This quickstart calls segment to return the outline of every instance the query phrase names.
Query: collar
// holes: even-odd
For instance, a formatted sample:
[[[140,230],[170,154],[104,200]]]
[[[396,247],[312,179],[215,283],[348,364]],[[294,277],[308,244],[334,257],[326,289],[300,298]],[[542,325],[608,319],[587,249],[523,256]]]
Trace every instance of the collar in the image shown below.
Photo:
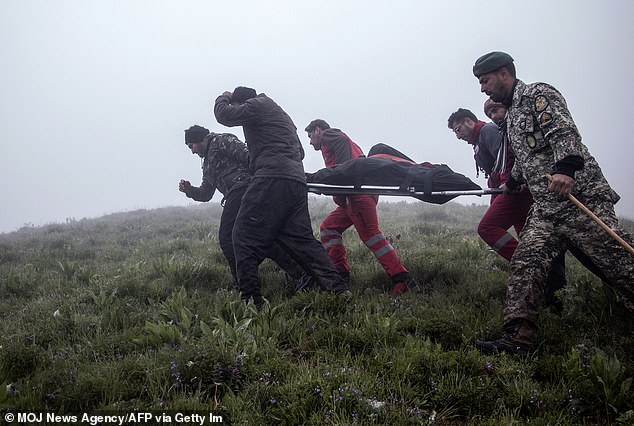
[[[515,79],[514,85],[513,85],[512,89],[506,99],[502,101],[502,104],[506,106],[507,109],[510,108],[513,103],[515,91],[517,86],[520,81],[519,79]]]
[[[486,124],[484,121],[478,120],[475,124],[472,133],[469,138],[468,142],[473,145],[477,145],[478,140],[480,131],[482,127]]]

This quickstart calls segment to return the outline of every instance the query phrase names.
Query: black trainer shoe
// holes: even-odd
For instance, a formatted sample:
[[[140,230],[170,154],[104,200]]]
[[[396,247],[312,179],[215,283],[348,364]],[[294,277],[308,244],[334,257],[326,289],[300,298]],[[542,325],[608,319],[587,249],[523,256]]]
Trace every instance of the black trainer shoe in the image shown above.
[[[299,293],[303,291],[312,285],[312,276],[308,274],[303,274],[299,279],[296,284],[294,291],[295,293]]]
[[[484,341],[476,340],[475,345],[477,349],[486,354],[497,354],[501,352],[523,356],[527,356],[530,350],[530,346],[516,341],[508,336],[503,336],[502,338],[492,341]]]
[[[421,287],[413,278],[409,278],[408,280],[395,283],[391,290],[391,296],[395,297],[399,296],[408,291],[416,292],[417,293],[421,292]]]

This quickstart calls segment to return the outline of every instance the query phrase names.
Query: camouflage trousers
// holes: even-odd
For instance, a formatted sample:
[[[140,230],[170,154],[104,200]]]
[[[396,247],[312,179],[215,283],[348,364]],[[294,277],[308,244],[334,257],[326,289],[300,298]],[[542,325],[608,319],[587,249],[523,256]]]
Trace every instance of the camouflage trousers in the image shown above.
[[[621,300],[628,309],[634,310],[634,256],[627,251],[603,229],[575,205],[571,204],[555,215],[543,216],[533,211],[530,215],[520,237],[520,241],[511,259],[510,272],[504,316],[505,329],[514,327],[522,319],[536,327],[539,314],[539,302],[546,285],[546,278],[554,259],[571,247],[576,249],[588,256],[605,275],[619,295]],[[586,205],[607,225],[632,246],[632,237],[619,226],[613,205],[609,200]]]

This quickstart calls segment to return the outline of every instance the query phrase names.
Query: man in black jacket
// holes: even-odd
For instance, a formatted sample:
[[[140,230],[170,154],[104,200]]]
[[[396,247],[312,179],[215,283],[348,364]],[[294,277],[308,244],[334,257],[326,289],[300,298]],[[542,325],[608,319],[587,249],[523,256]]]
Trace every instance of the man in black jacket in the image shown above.
[[[323,289],[339,294],[350,295],[347,284],[333,265],[320,242],[315,239],[310,221],[305,174],[302,162],[304,151],[297,135],[297,128],[284,110],[264,94],[257,95],[254,89],[238,86],[233,92],[225,92],[215,100],[214,114],[218,122],[229,127],[242,126],[249,153],[249,168],[253,178],[247,188],[234,226],[233,235],[238,281],[243,300],[248,301],[251,297],[258,308],[262,306],[261,285],[258,273],[258,266],[272,244],[276,241],[308,272]]]
[[[231,272],[237,284],[237,279],[232,234],[236,216],[239,210],[244,193],[251,178],[248,168],[248,153],[247,146],[234,135],[229,133],[212,133],[207,129],[198,125],[194,125],[185,131],[185,143],[192,153],[203,159],[203,173],[202,184],[198,187],[193,186],[189,181],[183,180],[179,181],[179,190],[193,200],[204,202],[211,200],[217,189],[223,196],[222,202],[223,210],[218,231],[219,243],[222,251],[229,264]],[[286,273],[287,286],[291,292],[309,285],[310,278],[296,262],[276,243],[269,248],[268,257],[277,263]]]

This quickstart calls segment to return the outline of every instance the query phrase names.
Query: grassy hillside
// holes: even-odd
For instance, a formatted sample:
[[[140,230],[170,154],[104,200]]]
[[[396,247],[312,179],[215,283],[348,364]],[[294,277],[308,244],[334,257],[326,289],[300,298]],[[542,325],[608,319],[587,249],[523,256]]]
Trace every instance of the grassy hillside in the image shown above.
[[[348,304],[316,289],[292,296],[285,291],[283,274],[268,260],[261,267],[264,296],[270,301],[260,313],[240,301],[216,238],[221,208],[216,204],[138,211],[35,228],[30,226],[0,237],[0,379],[8,389],[0,394],[0,407],[5,413],[44,410],[60,414],[154,412],[206,413],[221,417],[225,424],[541,424],[632,424],[634,420],[634,315],[621,307],[614,293],[571,258],[567,259],[568,285],[559,295],[564,303],[563,313],[545,310],[540,318],[539,340],[535,353],[526,358],[508,355],[484,356],[472,347],[475,339],[500,337],[508,263],[489,250],[474,231],[486,207],[450,203],[442,207],[423,203],[389,203],[386,196],[378,206],[381,226],[414,276],[425,288],[424,293],[408,294],[396,299],[389,296],[390,281],[352,229],[344,234],[353,271],[351,289],[355,298]],[[334,206],[327,197],[314,197],[310,203],[314,230]],[[634,229],[632,221],[623,221],[631,233]]]

